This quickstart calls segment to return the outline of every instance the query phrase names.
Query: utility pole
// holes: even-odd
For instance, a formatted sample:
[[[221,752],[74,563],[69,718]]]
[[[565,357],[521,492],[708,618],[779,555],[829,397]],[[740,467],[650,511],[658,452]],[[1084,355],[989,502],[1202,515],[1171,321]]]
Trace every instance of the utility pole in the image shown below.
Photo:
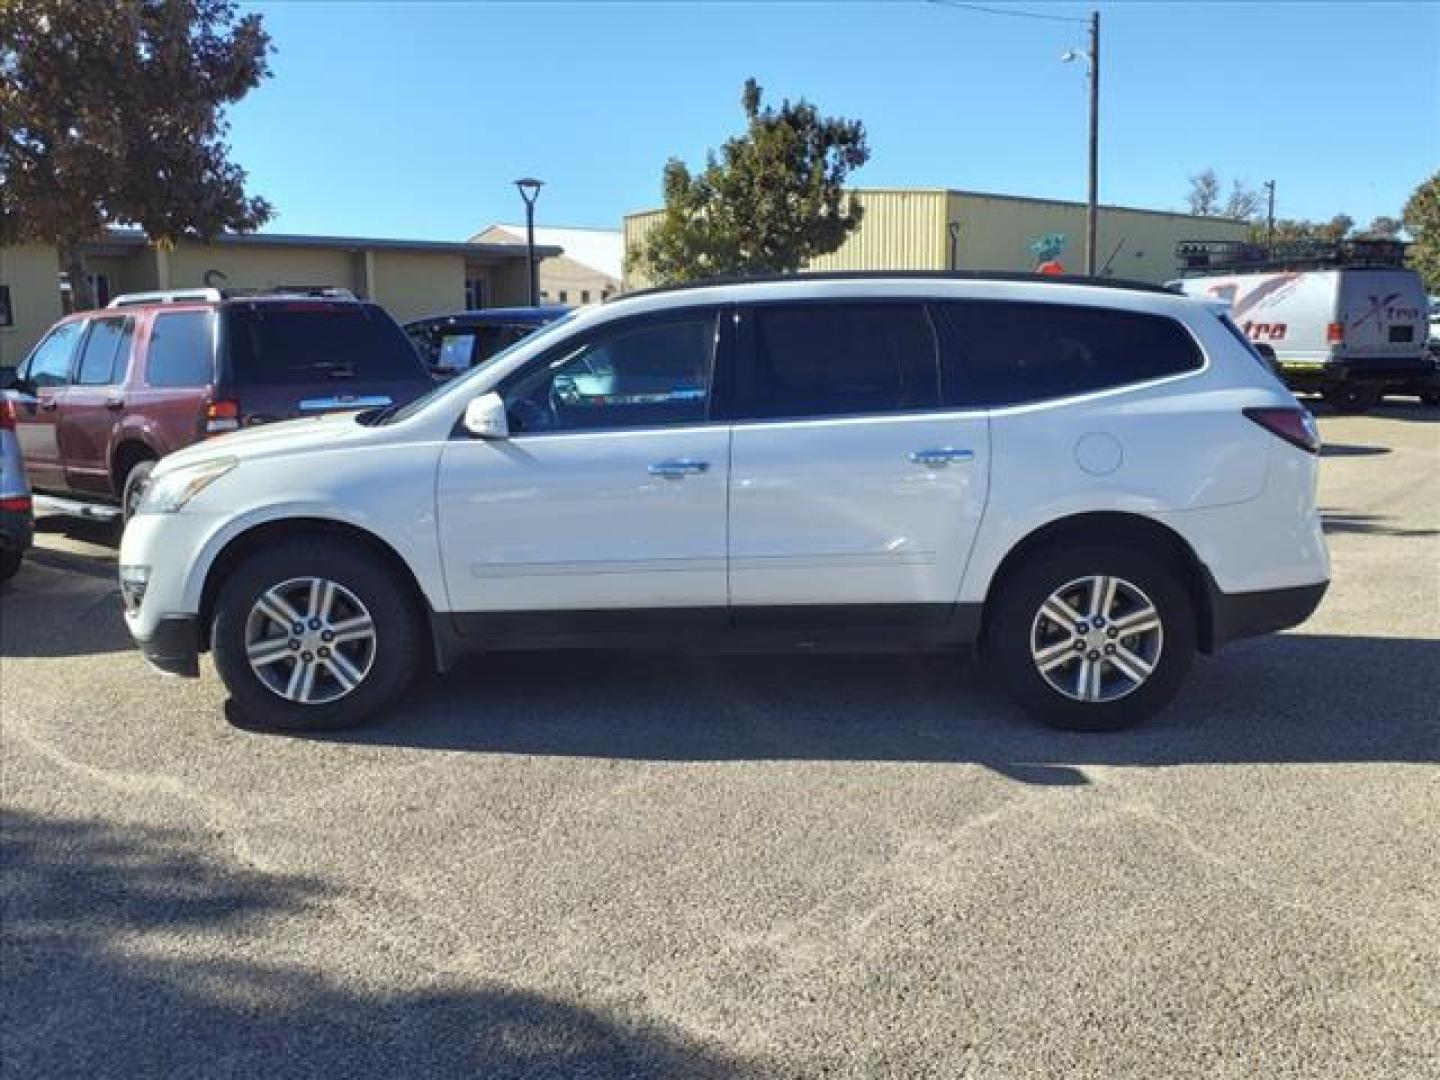
[[[1086,273],[1091,276],[1095,275],[1098,249],[1098,209],[1099,155],[1098,151],[1100,64],[1100,15],[1099,10],[1092,12],[1090,23],[1090,74],[1088,192],[1086,261]]]
[[[1268,199],[1266,235],[1266,242],[1267,254],[1273,254],[1274,218],[1275,196],[1275,180],[1267,180],[1263,185],[1267,191]]]

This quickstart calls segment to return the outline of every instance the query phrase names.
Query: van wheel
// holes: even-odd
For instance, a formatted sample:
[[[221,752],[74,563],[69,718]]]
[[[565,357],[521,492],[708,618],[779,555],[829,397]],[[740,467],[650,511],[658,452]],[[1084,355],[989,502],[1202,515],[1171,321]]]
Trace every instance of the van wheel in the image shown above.
[[[155,460],[141,460],[131,467],[124,480],[121,503],[124,522],[128,522],[138,507],[149,485],[150,476],[156,464]]]
[[[1194,609],[1180,576],[1165,562],[1135,548],[1098,544],[1043,552],[1009,579],[998,597],[985,642],[987,656],[1009,692],[1031,715],[1052,726],[1071,730],[1106,731],[1128,727],[1154,716],[1175,697],[1192,663],[1197,641]]]
[[[1362,414],[1367,412],[1378,404],[1383,396],[1381,386],[1352,383],[1345,383],[1336,386],[1328,387],[1322,393],[1323,398],[1337,413]]]
[[[332,730],[356,725],[394,703],[412,681],[421,663],[425,630],[411,593],[383,563],[359,546],[327,539],[324,543],[295,541],[281,543],[246,560],[226,581],[217,599],[211,637],[216,667],[243,719],[260,727],[289,731]]]

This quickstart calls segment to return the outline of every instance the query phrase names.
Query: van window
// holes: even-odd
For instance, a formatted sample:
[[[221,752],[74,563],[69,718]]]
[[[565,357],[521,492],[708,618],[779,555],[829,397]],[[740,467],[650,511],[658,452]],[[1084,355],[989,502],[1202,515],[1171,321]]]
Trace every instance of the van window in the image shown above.
[[[1041,401],[1127,385],[1199,369],[1204,360],[1192,336],[1175,320],[1157,315],[1106,308],[1042,303],[987,301],[955,301],[935,305],[945,339],[943,368],[947,405],[997,407]]]
[[[75,347],[83,326],[81,322],[69,322],[57,326],[36,348],[25,365],[23,377],[31,388],[58,387],[68,385],[71,379],[71,365]]]
[[[105,318],[92,321],[82,350],[77,377],[78,385],[111,385],[123,380],[134,330],[134,320],[130,318]]]
[[[207,310],[156,314],[149,339],[146,379],[148,385],[154,387],[205,387],[214,382],[213,344],[213,314]]]
[[[301,301],[238,305],[227,309],[227,347],[226,384],[250,386],[356,379],[374,382],[429,379],[418,353],[396,323],[383,310],[372,304]]]
[[[755,307],[749,310],[754,332],[750,361],[736,367],[736,418],[826,417],[936,408],[939,400],[936,341],[925,309],[921,304],[887,304],[815,303]]]
[[[504,394],[511,427],[517,432],[568,431],[659,426],[700,423],[706,421],[715,341],[715,317],[707,313],[669,321],[623,325],[603,329],[581,344],[570,343],[528,368]]]

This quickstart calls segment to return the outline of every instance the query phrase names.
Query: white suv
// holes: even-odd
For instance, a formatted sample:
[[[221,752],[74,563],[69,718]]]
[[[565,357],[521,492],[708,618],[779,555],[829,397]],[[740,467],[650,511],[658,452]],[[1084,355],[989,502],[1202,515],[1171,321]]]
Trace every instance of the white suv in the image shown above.
[[[1313,423],[1234,327],[1203,303],[1149,286],[897,275],[822,275],[641,293],[567,316],[406,408],[289,422],[215,439],[163,459],[122,543],[120,573],[130,629],[150,661],[168,672],[197,675],[199,652],[209,649],[236,705],[256,723],[290,729],[347,726],[395,702],[423,665],[446,670],[470,650],[561,647],[921,649],[977,646],[986,664],[1034,715],[1063,727],[1110,730],[1150,716],[1176,694],[1196,651],[1302,622],[1327,588],[1328,561],[1314,500],[1319,441]]]

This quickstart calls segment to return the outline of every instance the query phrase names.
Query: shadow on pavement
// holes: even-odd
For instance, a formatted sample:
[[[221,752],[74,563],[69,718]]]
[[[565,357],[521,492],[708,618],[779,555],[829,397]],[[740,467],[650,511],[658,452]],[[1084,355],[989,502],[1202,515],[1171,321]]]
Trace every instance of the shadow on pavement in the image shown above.
[[[751,1074],[655,1024],[608,1018],[592,1010],[498,985],[444,985],[438,977],[422,991],[396,992],[344,986],[302,959],[265,956],[253,947],[274,920],[293,942],[297,921],[328,920],[329,891],[321,881],[220,864],[199,849],[193,836],[178,830],[136,828],[7,812],[0,829],[3,911],[0,938],[5,978],[0,988],[0,1077],[410,1077],[719,1077]]]
[[[1427,537],[1440,535],[1440,530],[1425,528],[1407,528],[1386,524],[1392,518],[1376,515],[1339,513],[1321,508],[1323,531],[1328,534],[1357,533],[1403,538]]]
[[[725,657],[576,653],[490,655],[460,672],[424,683],[398,713],[373,726],[321,737],[366,744],[516,754],[692,761],[798,759],[981,763],[1028,784],[1084,784],[1083,765],[1156,766],[1187,763],[1440,762],[1440,714],[1434,673],[1440,669],[1440,641],[1291,634],[1235,644],[1213,659],[1200,659],[1179,699],[1158,720],[1126,733],[1090,735],[1052,731],[1022,715],[979,677],[976,667],[945,656]]]
[[[1354,444],[1332,443],[1323,443],[1320,453],[1320,457],[1354,457],[1382,455],[1391,453],[1392,449],[1388,447]]]
[[[44,514],[36,518],[35,527],[37,533],[63,536],[69,539],[119,551],[122,529],[119,524],[103,522],[60,514]]]

